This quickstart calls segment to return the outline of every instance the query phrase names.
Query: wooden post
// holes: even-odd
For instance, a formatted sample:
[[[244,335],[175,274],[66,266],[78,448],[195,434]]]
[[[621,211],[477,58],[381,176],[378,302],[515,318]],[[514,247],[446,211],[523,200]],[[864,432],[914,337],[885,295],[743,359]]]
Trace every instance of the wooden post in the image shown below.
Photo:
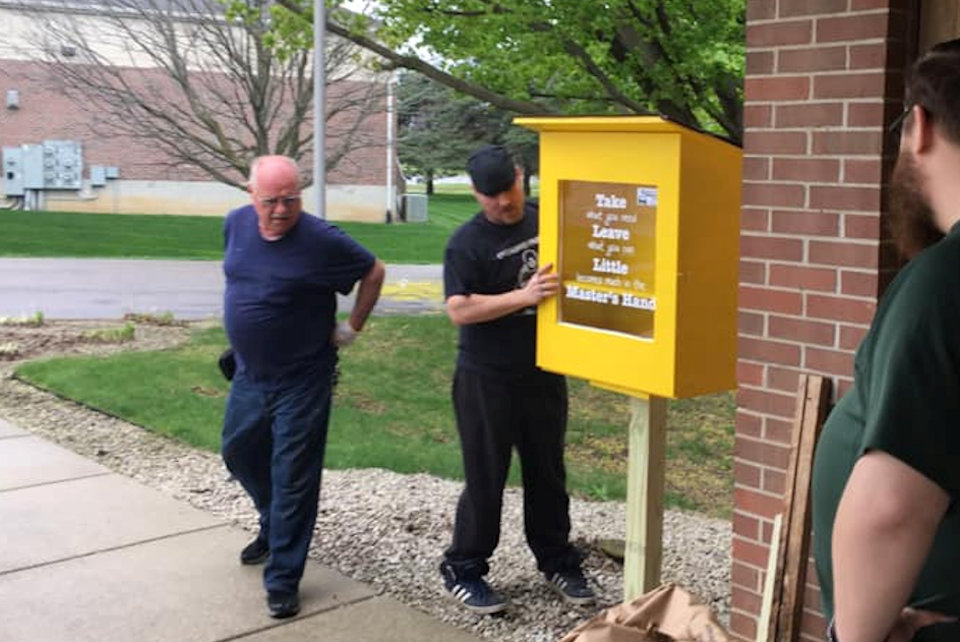
[[[631,396],[631,418],[629,430],[628,476],[625,557],[624,562],[624,601],[631,600],[659,585],[662,554],[663,499],[665,454],[666,399],[654,396],[645,397]]]

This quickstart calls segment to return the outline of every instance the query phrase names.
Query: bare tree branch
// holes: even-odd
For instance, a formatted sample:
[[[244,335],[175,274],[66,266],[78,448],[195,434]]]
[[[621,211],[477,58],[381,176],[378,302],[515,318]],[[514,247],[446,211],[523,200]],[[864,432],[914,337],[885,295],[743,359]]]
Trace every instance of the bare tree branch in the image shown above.
[[[30,57],[43,60],[52,82],[91,116],[91,127],[101,136],[133,138],[160,151],[155,166],[196,168],[219,182],[243,188],[252,158],[269,153],[286,154],[299,161],[312,152],[313,138],[310,119],[313,94],[312,55],[307,50],[279,59],[264,41],[269,29],[269,0],[249,0],[259,10],[260,20],[228,22],[219,4],[205,0],[115,0],[108,10],[82,11],[80,19],[74,9],[24,2],[21,9],[34,19],[35,47]],[[327,167],[329,171],[357,148],[377,144],[360,126],[371,113],[383,113],[384,77],[362,67],[357,46],[343,39],[331,39],[326,75],[328,86],[327,119],[342,122],[328,140]],[[63,56],[63,45],[71,47],[74,55]]]

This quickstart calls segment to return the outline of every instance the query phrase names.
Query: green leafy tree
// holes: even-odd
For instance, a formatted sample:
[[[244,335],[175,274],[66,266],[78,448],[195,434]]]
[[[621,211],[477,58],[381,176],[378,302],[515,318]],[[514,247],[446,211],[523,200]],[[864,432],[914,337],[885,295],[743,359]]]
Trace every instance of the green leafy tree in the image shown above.
[[[461,95],[416,73],[406,72],[399,75],[397,95],[398,99],[398,156],[406,173],[421,176],[425,182],[427,194],[434,194],[434,179],[462,171],[469,151],[483,136],[482,125],[478,126],[478,120],[483,120],[483,106],[475,99]]]
[[[440,83],[502,109],[522,114],[591,113],[661,114],[688,124],[717,132],[739,142],[742,137],[742,80],[744,68],[745,0],[411,0],[379,0],[366,16],[339,10],[339,0],[328,0],[327,30],[382,56],[387,65],[415,70]],[[277,42],[303,44],[310,27],[313,0],[276,0],[275,10],[282,28]]]
[[[462,172],[471,151],[484,144],[502,144],[510,148],[528,176],[537,170],[537,139],[534,133],[512,125],[510,113],[472,97],[456,92],[417,73],[405,72],[400,75],[398,84],[399,158],[406,171],[424,177],[427,194],[433,194],[435,178]]]

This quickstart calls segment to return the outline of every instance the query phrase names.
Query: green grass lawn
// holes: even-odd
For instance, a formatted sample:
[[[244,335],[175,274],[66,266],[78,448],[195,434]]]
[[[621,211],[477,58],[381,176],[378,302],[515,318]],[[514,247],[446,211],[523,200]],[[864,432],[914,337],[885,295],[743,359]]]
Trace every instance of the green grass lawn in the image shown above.
[[[442,316],[373,318],[360,341],[343,352],[326,463],[329,468],[381,467],[404,473],[423,472],[454,479],[462,477],[461,463],[449,394],[455,351],[455,328]],[[216,359],[226,342],[221,328],[196,332],[186,346],[158,352],[126,352],[107,357],[69,357],[24,364],[17,369],[17,376],[38,386],[202,448],[217,451],[227,385],[215,367]],[[729,516],[732,505],[733,396],[724,394],[670,403],[668,413],[666,505],[698,510],[717,516]],[[571,379],[571,407],[567,454],[570,487],[576,495],[600,499],[623,499],[625,494],[629,405],[625,397]],[[517,467],[511,473],[511,483],[519,483]]]
[[[222,258],[222,218],[163,215],[126,215],[50,212],[0,211],[0,256],[19,257],[149,258],[215,260]],[[451,231],[478,209],[470,194],[439,194],[430,197],[428,221],[424,223],[396,224],[337,222],[339,226],[386,262],[424,264],[441,262],[443,249]]]

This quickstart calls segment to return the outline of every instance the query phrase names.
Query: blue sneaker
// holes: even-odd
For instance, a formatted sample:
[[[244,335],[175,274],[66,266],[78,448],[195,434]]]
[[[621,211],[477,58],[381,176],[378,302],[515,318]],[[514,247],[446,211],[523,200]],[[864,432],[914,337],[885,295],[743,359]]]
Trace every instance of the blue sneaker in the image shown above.
[[[500,612],[507,608],[507,603],[480,575],[457,577],[456,572],[447,562],[443,562],[440,568],[444,581],[444,586],[448,597],[462,605],[466,609],[477,614],[492,614]]]
[[[589,586],[586,578],[580,568],[576,567],[544,574],[547,581],[551,588],[561,596],[568,603],[580,606],[592,604],[597,596]]]

